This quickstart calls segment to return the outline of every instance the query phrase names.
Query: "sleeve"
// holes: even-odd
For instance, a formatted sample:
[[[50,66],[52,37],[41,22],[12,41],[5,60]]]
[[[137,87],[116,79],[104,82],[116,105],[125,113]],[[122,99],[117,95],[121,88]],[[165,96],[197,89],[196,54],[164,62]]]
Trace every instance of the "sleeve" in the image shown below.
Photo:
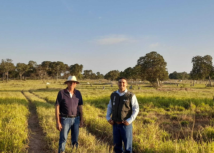
[[[80,91],[79,94],[79,101],[78,106],[83,105],[83,101],[82,96]]]
[[[106,118],[108,122],[111,118],[112,109],[111,98],[107,107],[107,113]]]
[[[134,121],[137,116],[139,112],[139,105],[137,99],[135,95],[133,95],[131,103],[132,103],[132,113],[131,117],[126,120],[130,125],[133,121]]]
[[[60,103],[62,99],[61,91],[59,91],[57,97],[55,104],[56,105],[60,105]]]

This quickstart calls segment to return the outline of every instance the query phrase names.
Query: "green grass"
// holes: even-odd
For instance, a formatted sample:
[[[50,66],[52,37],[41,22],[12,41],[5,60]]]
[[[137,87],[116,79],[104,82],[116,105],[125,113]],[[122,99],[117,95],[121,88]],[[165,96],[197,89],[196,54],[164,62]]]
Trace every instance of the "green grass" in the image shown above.
[[[178,87],[174,84],[168,84],[158,90],[151,88],[148,83],[140,84],[140,89],[139,91],[137,85],[133,85],[133,89],[129,90],[136,94],[140,107],[139,115],[133,123],[133,145],[134,151],[142,153],[210,153],[214,152],[213,132],[214,108],[213,104],[214,88],[209,88],[202,84],[197,84],[193,87],[190,87],[190,81],[184,81],[186,82]],[[81,82],[76,88],[81,91],[84,103],[83,107],[85,123],[85,127],[80,132],[80,137],[79,141],[82,147],[80,148],[81,152],[100,152],[108,152],[113,150],[109,144],[112,144],[112,127],[105,119],[107,104],[109,103],[110,95],[113,91],[117,90],[116,82],[113,82],[114,86],[112,88],[108,81],[102,80],[101,82],[94,80],[86,80]],[[50,83],[49,88],[46,90],[46,84],[39,80],[33,81],[27,81],[29,80],[20,82],[10,81],[8,84],[4,83],[0,87],[0,91],[19,92],[23,89],[27,95],[35,100],[32,101],[36,104],[41,126],[45,130],[47,142],[53,150],[56,150],[58,141],[58,134],[55,127],[54,109],[54,105],[58,91],[66,87],[63,83],[64,79],[57,82],[54,80],[45,81]],[[68,146],[66,151],[72,151]],[[29,89],[34,95],[27,92]],[[92,86],[86,84],[90,82]],[[48,101],[50,103],[46,103],[44,100]],[[103,90],[103,85],[106,88]],[[35,95],[39,96],[40,98],[36,97]]]

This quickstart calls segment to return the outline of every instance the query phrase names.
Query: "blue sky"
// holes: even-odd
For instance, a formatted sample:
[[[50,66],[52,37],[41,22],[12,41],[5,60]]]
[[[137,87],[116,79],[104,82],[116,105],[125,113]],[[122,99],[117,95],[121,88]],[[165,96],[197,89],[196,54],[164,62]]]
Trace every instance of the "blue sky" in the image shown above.
[[[100,72],[104,74],[111,70],[117,70],[122,71],[128,67],[132,67],[136,65],[138,58],[152,51],[156,51],[163,56],[166,62],[169,73],[174,71],[181,72],[185,71],[190,73],[192,66],[191,60],[193,56],[200,55],[211,55],[214,59],[214,22],[213,18],[214,12],[214,0],[208,0],[201,1],[195,0],[136,0],[132,1],[128,0],[38,0],[34,1],[24,0],[0,0],[0,59],[11,58],[15,64],[19,62],[28,63],[29,60],[34,60],[39,64],[43,61],[62,61],[67,64],[71,65],[76,63],[83,64],[84,69],[90,69],[94,72]]]

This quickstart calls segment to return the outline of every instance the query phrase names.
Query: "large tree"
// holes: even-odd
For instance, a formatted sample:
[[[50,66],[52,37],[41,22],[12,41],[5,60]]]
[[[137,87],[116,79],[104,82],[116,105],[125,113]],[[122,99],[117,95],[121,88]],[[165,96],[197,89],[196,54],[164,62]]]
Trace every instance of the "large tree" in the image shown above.
[[[114,80],[118,79],[119,75],[120,77],[120,72],[117,70],[111,70],[113,71],[109,71],[104,77],[105,79],[110,80]]]
[[[15,69],[15,68],[14,64],[13,64],[11,59],[5,59],[7,60],[2,59],[2,61],[0,65],[0,68],[3,76],[2,77],[4,82],[4,75],[6,76],[6,80],[8,83],[8,79],[9,71],[11,71]]]
[[[83,69],[83,65],[79,64],[81,65],[77,64],[73,64],[75,65],[71,65],[69,68],[70,73],[71,75],[75,75],[77,78],[81,78],[81,74]]]
[[[155,85],[155,82],[157,82],[157,86],[161,85],[160,84],[159,80],[164,80],[168,78],[168,72],[166,68],[167,64],[164,59],[161,55],[154,51],[148,53],[144,56],[139,58],[136,64],[141,66],[141,78],[144,79],[148,80],[151,84]]]
[[[21,80],[24,73],[28,71],[29,67],[30,66],[24,63],[17,63],[16,68],[16,69],[19,74],[20,80]]]
[[[201,56],[196,56],[192,58],[193,67],[191,73],[190,71],[191,78],[196,80],[200,79],[204,79],[208,77],[210,81],[210,77],[212,74],[213,67],[212,64],[212,57],[209,55],[207,55],[203,57]],[[210,83],[211,85],[211,80]]]

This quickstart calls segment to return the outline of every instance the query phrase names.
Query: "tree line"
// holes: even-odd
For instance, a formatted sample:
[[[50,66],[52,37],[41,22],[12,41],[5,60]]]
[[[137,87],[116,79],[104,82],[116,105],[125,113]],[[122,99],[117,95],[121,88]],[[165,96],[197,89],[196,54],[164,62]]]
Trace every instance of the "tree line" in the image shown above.
[[[102,79],[104,78],[110,80],[115,80],[120,77],[126,77],[127,79],[138,80],[148,80],[151,84],[159,86],[163,80],[172,79],[178,79],[182,80],[186,79],[199,80],[209,79],[211,85],[211,79],[214,79],[214,67],[212,61],[212,56],[208,55],[202,56],[196,56],[192,58],[192,62],[193,66],[190,73],[184,72],[178,72],[174,71],[173,73],[168,74],[167,67],[166,69],[167,64],[162,55],[158,54],[155,50],[141,57],[137,60],[137,64],[133,67],[127,67],[124,71],[112,70],[104,75],[99,72],[95,73],[91,70],[83,70],[83,65],[81,64],[68,65],[60,61],[54,62],[48,61],[44,61],[40,64],[38,64],[34,61],[29,61],[28,64],[22,63],[17,63],[15,67],[11,59],[2,59],[0,66],[0,75],[2,75],[2,80],[8,80],[8,77],[12,78],[27,79],[25,78],[36,79],[40,79],[44,80],[48,78],[52,78],[57,80],[59,78],[66,78],[70,75],[75,75],[79,79]]]

